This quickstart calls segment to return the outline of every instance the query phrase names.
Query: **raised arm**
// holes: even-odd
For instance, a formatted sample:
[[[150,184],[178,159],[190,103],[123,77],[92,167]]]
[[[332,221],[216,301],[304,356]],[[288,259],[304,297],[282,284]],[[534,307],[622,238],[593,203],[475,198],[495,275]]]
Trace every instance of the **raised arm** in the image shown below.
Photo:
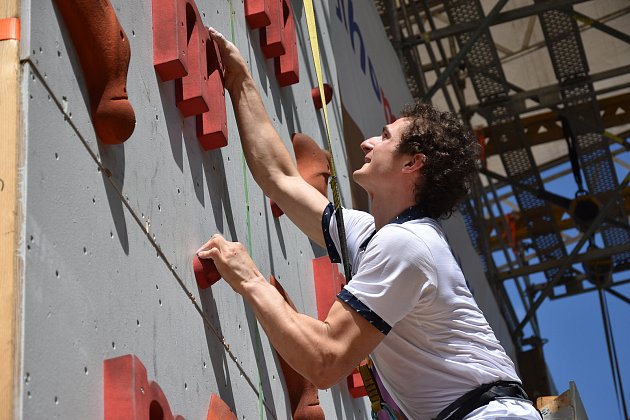
[[[254,178],[266,195],[276,202],[288,217],[306,234],[321,246],[325,246],[321,226],[321,216],[329,201],[301,177],[288,151],[274,127],[265,109],[255,82],[251,76],[245,61],[236,47],[219,33],[211,28],[210,33],[220,49],[225,72],[225,85],[230,95],[247,164]]]

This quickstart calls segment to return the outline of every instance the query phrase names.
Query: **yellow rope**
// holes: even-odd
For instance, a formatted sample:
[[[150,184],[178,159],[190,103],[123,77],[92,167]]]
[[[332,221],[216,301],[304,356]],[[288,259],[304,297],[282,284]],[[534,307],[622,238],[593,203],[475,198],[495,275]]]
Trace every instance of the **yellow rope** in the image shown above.
[[[351,277],[351,269],[348,257],[345,231],[345,227],[343,221],[343,216],[341,199],[334,161],[329,122],[322,76],[321,63],[316,24],[312,0],[304,0],[304,7],[312,53],[320,94],[323,106],[322,106],[326,131],[327,142],[330,153],[331,188],[333,193],[333,203],[336,210],[335,214],[341,247],[341,255],[346,281],[350,281]]]

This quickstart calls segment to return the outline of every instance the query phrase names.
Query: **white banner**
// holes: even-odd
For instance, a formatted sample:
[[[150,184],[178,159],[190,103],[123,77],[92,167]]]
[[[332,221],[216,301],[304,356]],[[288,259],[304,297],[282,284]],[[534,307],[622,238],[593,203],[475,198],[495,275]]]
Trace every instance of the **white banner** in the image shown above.
[[[356,0],[329,0],[328,7],[329,28],[336,63],[340,96],[344,106],[355,122],[367,137],[380,133],[384,125],[392,121],[403,106],[413,100],[408,88],[397,56],[386,34],[379,15],[372,1]]]

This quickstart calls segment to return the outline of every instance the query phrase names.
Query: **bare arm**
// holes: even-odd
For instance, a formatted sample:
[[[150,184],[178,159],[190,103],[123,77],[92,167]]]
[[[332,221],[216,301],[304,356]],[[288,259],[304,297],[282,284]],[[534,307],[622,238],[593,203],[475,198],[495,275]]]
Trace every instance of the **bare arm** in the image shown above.
[[[255,82],[251,76],[245,62],[237,48],[218,33],[211,28],[210,32],[214,40],[219,46],[225,70],[225,84],[230,95],[247,164],[254,178],[265,194],[275,201],[295,224],[315,242],[324,247],[324,241],[321,226],[321,216],[329,201],[299,175],[288,151],[274,127],[265,109]]]
[[[267,282],[247,253],[242,244],[226,241],[221,235],[216,235],[201,248],[198,254],[200,258],[212,258],[220,273],[235,291],[243,296],[249,303],[275,349],[291,367],[319,388],[328,388],[350,373],[381,341],[386,336],[356,312],[340,301],[334,303],[327,318],[323,322],[297,312],[288,305],[275,287]]]

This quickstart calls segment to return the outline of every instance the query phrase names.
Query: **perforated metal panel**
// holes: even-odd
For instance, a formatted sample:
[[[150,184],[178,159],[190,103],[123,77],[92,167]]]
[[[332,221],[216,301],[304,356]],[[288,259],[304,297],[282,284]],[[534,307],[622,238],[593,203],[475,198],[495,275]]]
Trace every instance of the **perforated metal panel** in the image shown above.
[[[534,188],[543,189],[543,184],[525,138],[524,129],[518,118],[506,104],[508,91],[507,82],[490,31],[486,30],[475,42],[464,60],[476,94],[480,104],[487,104],[481,112],[487,117],[489,126],[496,141],[496,146],[500,153],[501,160],[508,176],[520,183]],[[516,190],[515,196],[524,217],[529,219],[528,228],[531,233],[532,243],[541,261],[566,257],[566,250],[558,229],[554,224],[551,208],[546,202],[527,192]],[[477,21],[484,16],[479,0],[469,0],[467,1],[448,1],[444,3],[449,20],[453,24]],[[458,35],[457,40],[461,48],[471,40],[472,33],[468,32]],[[544,236],[537,236],[533,228],[542,222],[548,231]],[[546,271],[547,277],[552,279],[559,270],[551,269]]]
[[[602,136],[604,130],[596,97],[588,71],[588,66],[577,22],[570,17],[573,12],[572,6],[556,10],[552,10],[539,14],[540,23],[548,46],[549,54],[555,74],[561,87],[561,92],[564,105],[564,115],[570,126],[575,138],[575,146],[578,153],[580,166],[583,172],[588,192],[604,202],[620,187],[611,154],[606,141]],[[630,235],[629,230],[603,223],[600,230],[606,248],[630,243]],[[613,210],[609,213],[609,217],[626,224],[627,218],[621,201],[618,196]],[[612,255],[613,265],[620,266],[630,263],[630,252]]]

